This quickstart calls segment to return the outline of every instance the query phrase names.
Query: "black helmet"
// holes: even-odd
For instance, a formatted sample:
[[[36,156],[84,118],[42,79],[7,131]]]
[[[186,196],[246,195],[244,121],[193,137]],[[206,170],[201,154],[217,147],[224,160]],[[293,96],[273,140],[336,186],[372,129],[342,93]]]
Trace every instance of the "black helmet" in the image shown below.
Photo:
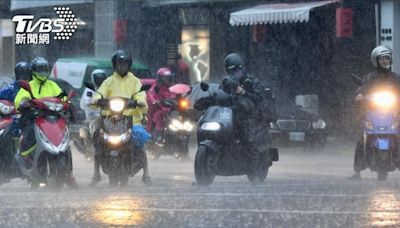
[[[224,60],[224,65],[226,73],[231,74],[236,71],[242,68],[243,67],[243,63],[242,59],[240,55],[236,53],[231,53],[226,56]]]
[[[129,67],[130,68],[132,64],[132,59],[130,55],[131,54],[129,54],[123,50],[117,50],[112,56],[112,63],[114,70],[116,67],[117,60],[118,61],[128,62],[127,63]]]
[[[22,62],[18,62],[15,67],[15,76],[16,80],[23,80],[30,81],[32,78],[32,71],[30,63],[29,63],[25,61],[20,61]]]
[[[36,58],[32,60],[31,64],[33,75],[40,80],[43,81],[47,79],[49,77],[50,73],[48,61],[42,57],[36,57]]]

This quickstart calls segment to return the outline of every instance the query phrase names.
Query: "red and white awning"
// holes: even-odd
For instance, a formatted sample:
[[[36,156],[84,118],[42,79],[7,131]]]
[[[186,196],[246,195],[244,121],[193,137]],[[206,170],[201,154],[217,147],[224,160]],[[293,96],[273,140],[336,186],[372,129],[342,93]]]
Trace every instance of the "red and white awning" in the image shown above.
[[[253,7],[235,12],[230,14],[230,24],[234,26],[237,25],[247,25],[266,24],[289,23],[304,22],[308,22],[310,14],[310,10],[314,8],[319,7],[330,4],[339,2],[339,0],[328,0],[324,1],[315,2],[299,3],[292,3],[270,4],[264,4]]]

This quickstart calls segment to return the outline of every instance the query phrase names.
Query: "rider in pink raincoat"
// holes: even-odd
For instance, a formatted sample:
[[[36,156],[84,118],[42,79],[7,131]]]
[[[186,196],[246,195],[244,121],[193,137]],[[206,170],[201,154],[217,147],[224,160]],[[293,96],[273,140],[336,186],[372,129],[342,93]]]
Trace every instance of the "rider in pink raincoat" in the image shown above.
[[[165,126],[165,118],[166,114],[170,112],[172,108],[166,107],[161,105],[160,102],[165,99],[173,99],[177,96],[168,89],[173,84],[173,75],[169,68],[160,68],[157,72],[157,81],[153,84],[151,88],[147,94],[147,102],[149,107],[148,112],[147,130],[152,134],[155,125],[156,133],[156,138],[158,139],[163,131]]]

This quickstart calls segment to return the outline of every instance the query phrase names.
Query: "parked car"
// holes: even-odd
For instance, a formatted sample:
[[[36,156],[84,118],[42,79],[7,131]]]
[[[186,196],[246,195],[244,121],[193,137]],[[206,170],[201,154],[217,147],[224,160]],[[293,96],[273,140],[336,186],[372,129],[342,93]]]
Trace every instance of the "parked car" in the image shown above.
[[[79,104],[80,99],[85,87],[84,83],[91,81],[90,77],[93,70],[97,69],[101,69],[105,71],[107,75],[111,75],[113,71],[112,64],[110,60],[105,58],[61,58],[56,61],[53,67],[51,73],[50,78],[58,83],[62,89],[68,93],[69,90],[73,88],[77,92],[77,96],[72,99],[72,103],[76,110],[75,116],[78,124],[82,123],[83,120],[85,120],[85,116],[84,111],[80,109]],[[138,63],[133,63],[131,70],[137,77],[141,79],[142,84],[153,83],[155,80],[152,73],[148,67],[142,64]],[[74,131],[75,127],[70,130]]]
[[[291,141],[304,143],[305,145],[313,147],[324,147],[326,140],[326,123],[315,110],[315,108],[305,107],[296,104],[285,95],[282,92],[273,90],[276,106],[277,121],[271,125],[270,132],[274,142],[284,142]],[[192,92],[188,97],[192,105],[199,99],[202,97],[209,96],[209,92],[202,91],[198,83],[192,86]],[[219,84],[213,83],[209,83],[211,95],[219,86]],[[197,121],[201,114],[202,113],[193,111],[193,121]],[[301,101],[305,99],[297,99]]]
[[[327,135],[326,128],[327,125],[324,119],[313,109],[308,108],[298,105],[281,92],[275,90],[275,97],[277,117],[277,121],[271,125],[270,132],[275,142],[289,141],[305,143],[308,146],[320,148],[325,145]]]

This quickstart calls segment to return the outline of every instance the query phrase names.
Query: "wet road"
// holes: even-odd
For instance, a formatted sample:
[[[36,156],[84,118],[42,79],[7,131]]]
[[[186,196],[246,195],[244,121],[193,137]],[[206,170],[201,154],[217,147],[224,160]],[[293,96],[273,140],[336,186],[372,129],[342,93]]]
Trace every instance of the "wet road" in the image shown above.
[[[294,148],[280,148],[280,161],[271,168],[265,184],[253,186],[249,184],[246,177],[218,177],[210,187],[200,187],[192,185],[194,179],[192,163],[180,163],[169,157],[163,157],[158,161],[149,163],[154,184],[148,188],[140,180],[141,175],[131,179],[129,186],[122,189],[110,189],[104,174],[103,181],[95,188],[86,187],[91,177],[92,164],[85,161],[79,153],[75,153],[75,175],[82,188],[77,191],[66,189],[55,193],[42,190],[30,192],[25,182],[17,179],[0,187],[0,227],[88,227],[111,226],[164,227],[366,227],[375,227],[400,226],[400,173],[391,173],[387,182],[377,182],[375,173],[365,171],[363,180],[355,182],[345,179],[352,174],[353,144],[344,142],[335,142],[331,139],[326,149],[318,152],[307,152]]]

